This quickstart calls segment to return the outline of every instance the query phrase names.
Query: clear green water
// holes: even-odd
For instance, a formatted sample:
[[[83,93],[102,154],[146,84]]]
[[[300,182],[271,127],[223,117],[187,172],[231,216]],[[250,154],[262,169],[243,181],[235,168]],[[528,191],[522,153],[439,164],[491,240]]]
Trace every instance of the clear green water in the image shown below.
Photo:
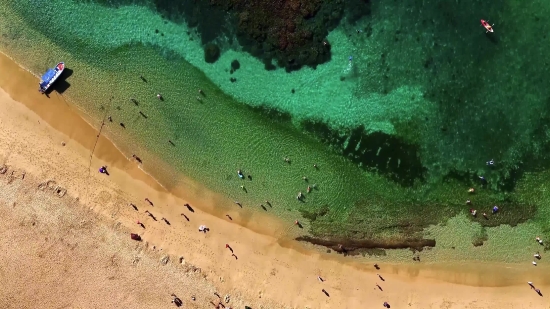
[[[460,10],[463,3],[446,4],[406,1],[397,7],[390,0],[373,4],[373,15],[351,26],[344,22],[327,37],[333,46],[333,60],[315,70],[306,68],[289,74],[283,70],[265,71],[262,63],[235,48],[225,50],[216,64],[205,64],[199,38],[184,25],[172,23],[145,6],[112,7],[70,0],[28,2],[11,0],[0,5],[0,48],[37,75],[62,59],[73,72],[65,96],[87,114],[91,123],[97,123],[107,114],[115,119],[106,132],[126,154],[152,153],[152,158],[140,156],[147,163],[159,157],[173,168],[167,171],[148,163],[145,167],[167,187],[177,182],[178,173],[183,173],[259,212],[265,199],[273,202],[265,211],[290,220],[304,215],[307,231],[318,236],[387,239],[424,236],[434,238],[441,244],[439,258],[457,256],[451,247],[470,248],[477,237],[489,239],[484,246],[475,248],[486,259],[497,258],[489,252],[506,252],[510,243],[522,251],[534,233],[550,236],[545,224],[548,218],[545,163],[548,132],[546,125],[549,94],[543,77],[549,68],[544,56],[546,41],[537,41],[536,33],[544,33],[544,7],[531,3],[520,8],[513,2],[505,2],[500,12],[483,9],[484,13],[507,21],[495,28],[504,35],[488,38],[478,26],[478,14]],[[419,162],[426,171],[425,179],[414,178],[412,184],[402,185],[376,172],[391,164],[397,173],[407,159],[394,143],[350,138],[350,130],[362,124],[366,132],[382,132],[418,146]],[[501,214],[487,222],[465,216],[469,207],[463,203],[469,197],[483,213],[495,204],[501,205]],[[341,131],[325,145],[307,129],[307,122],[319,121]],[[351,147],[349,158],[366,148],[377,165],[361,165],[343,155],[341,148]],[[535,11],[540,23],[516,26],[516,18]],[[514,189],[502,190],[519,171],[528,171]],[[228,72],[231,60],[238,59],[242,67],[232,75]],[[488,188],[482,190],[475,174],[485,175],[489,182]],[[305,175],[318,189],[306,194]],[[239,180],[235,170],[240,169],[253,180]],[[465,193],[469,186],[480,188],[474,198]],[[530,220],[519,228],[495,227],[502,223],[515,225]],[[299,190],[306,195],[305,204],[295,200]],[[484,163],[491,158],[499,162],[493,170]],[[265,112],[252,108],[262,106],[282,112]],[[457,177],[443,177],[456,167]],[[207,94],[199,103],[198,88]],[[162,93],[166,101],[157,101],[155,93]],[[287,155],[293,161],[289,166],[281,159]],[[520,237],[509,238],[509,233],[519,233]],[[465,20],[472,20],[471,25],[460,25]],[[123,121],[126,130],[116,125]],[[135,97],[138,107],[129,100]]]

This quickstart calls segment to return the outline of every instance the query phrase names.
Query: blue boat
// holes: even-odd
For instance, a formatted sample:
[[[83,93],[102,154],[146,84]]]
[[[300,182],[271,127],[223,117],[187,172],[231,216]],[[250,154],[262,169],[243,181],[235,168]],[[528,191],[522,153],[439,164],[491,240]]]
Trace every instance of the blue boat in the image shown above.
[[[65,67],[64,62],[61,62],[57,64],[55,68],[48,69],[48,70],[41,78],[39,91],[44,94],[51,86],[61,75],[64,70]]]

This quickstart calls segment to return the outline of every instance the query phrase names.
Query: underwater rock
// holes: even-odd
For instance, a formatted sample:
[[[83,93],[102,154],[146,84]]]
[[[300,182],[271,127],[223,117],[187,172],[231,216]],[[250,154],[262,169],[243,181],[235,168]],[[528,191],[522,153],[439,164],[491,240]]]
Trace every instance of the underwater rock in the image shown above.
[[[344,0],[286,0],[282,1],[262,0],[257,1],[235,0],[210,0],[211,4],[230,13],[235,24],[237,38],[243,49],[266,63],[274,59],[279,66],[284,68],[288,71],[297,70],[304,66],[314,67],[330,60],[330,45],[323,43],[329,31],[337,25],[344,14]],[[272,69],[271,65],[266,65],[266,69]]]
[[[240,64],[238,60],[237,61],[236,59],[232,61],[231,64],[231,69],[234,71],[238,70],[240,68]]]
[[[205,61],[208,63],[213,63],[217,61],[219,59],[220,55],[220,49],[216,44],[212,43],[209,43],[204,46],[204,53]]]
[[[307,236],[301,236],[294,239],[298,241],[308,242],[317,245],[323,246],[340,253],[344,253],[349,254],[353,251],[363,249],[381,248],[382,249],[406,249],[408,248],[420,251],[425,247],[435,247],[436,243],[435,239],[419,239],[415,238],[387,241],[367,239],[362,240],[340,239],[324,239]]]

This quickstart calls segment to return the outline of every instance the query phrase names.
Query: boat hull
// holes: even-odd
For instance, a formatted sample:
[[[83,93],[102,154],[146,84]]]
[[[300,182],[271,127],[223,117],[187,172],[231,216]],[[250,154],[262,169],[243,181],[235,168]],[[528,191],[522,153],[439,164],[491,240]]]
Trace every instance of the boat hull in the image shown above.
[[[61,62],[57,64],[55,68],[50,69],[43,75],[41,80],[39,84],[39,90],[41,93],[45,93],[54,83],[62,74],[65,68],[65,66],[64,62]]]

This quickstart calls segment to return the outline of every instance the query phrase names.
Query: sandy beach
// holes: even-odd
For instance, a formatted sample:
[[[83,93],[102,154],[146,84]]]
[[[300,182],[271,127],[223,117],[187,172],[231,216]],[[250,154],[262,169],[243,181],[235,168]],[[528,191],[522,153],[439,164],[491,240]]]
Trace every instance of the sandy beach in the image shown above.
[[[211,308],[220,301],[228,308],[328,308],[382,308],[385,300],[394,308],[549,308],[550,278],[546,266],[477,263],[463,264],[428,263],[380,265],[380,271],[360,259],[312,250],[283,237],[296,226],[259,215],[244,214],[229,200],[189,180],[182,181],[173,192],[168,192],[151,177],[140,169],[138,163],[123,155],[107,138],[100,136],[96,146],[97,133],[62,96],[54,93],[48,98],[36,92],[38,80],[2,54],[0,60],[0,142],[0,190],[2,250],[0,254],[0,308],[171,308],[171,292],[180,297],[186,308]],[[532,281],[543,293],[543,298],[529,288],[526,281]],[[130,233],[139,233],[144,240],[138,243],[130,239]],[[108,166],[109,176],[97,172],[101,165]],[[205,225],[211,229],[206,233],[198,232],[199,225]],[[194,212],[185,207],[185,203],[191,204]],[[231,220],[218,210],[226,210]],[[144,202],[148,197],[154,205]],[[157,220],[146,214],[147,209]],[[233,248],[234,257],[226,244]]]

